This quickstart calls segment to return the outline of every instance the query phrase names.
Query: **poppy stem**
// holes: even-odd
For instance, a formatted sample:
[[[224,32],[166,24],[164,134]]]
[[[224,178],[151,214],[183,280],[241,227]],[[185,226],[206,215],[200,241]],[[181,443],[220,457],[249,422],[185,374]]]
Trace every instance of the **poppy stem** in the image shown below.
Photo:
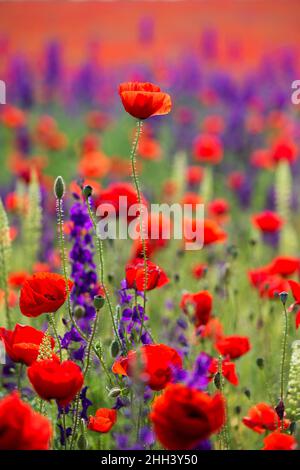
[[[99,316],[100,309],[96,309],[96,314],[92,329],[87,347],[86,360],[86,364],[84,372],[84,375],[85,377],[88,371],[91,357],[91,353],[93,342],[97,328]]]
[[[136,157],[138,146],[139,140],[142,132],[143,122],[142,120],[138,120],[136,126],[136,134],[133,143],[130,156],[132,169],[132,175],[137,195],[138,203],[140,209],[138,219],[139,217],[140,234],[142,245],[142,249],[144,264],[144,289],[143,310],[143,314],[141,322],[141,326],[139,336],[140,341],[143,332],[144,326],[144,320],[146,313],[146,292],[148,280],[147,264],[147,260],[146,245],[144,234],[143,209],[143,206],[141,192],[138,177],[136,165]]]
[[[224,445],[224,450],[229,450],[230,448],[229,441],[228,428],[227,424],[228,416],[227,407],[225,403],[225,418],[223,428],[221,429],[220,436],[220,440]],[[220,391],[223,397],[224,395],[224,380],[222,366],[223,360],[222,356],[219,356],[218,361],[218,367],[219,383],[219,387]]]
[[[93,212],[90,203],[89,198],[86,199],[89,216],[93,225],[94,230],[96,238],[96,242],[97,250],[99,258],[100,274],[100,282],[103,289],[108,306],[115,335],[121,349],[122,350],[124,349],[118,333],[111,301],[109,293],[104,281],[104,267],[103,244],[101,239],[98,234],[97,230],[97,226]]]
[[[284,397],[284,381],[285,383],[284,376],[285,369],[286,355],[287,342],[288,328],[288,316],[285,304],[283,302],[284,323],[282,342],[282,354],[281,359],[280,380],[280,398],[283,403]],[[283,419],[282,422],[283,424]]]
[[[17,388],[21,396],[21,385],[22,377],[24,366],[24,364],[20,364],[19,369],[17,384]]]
[[[48,321],[51,326],[52,329],[59,349],[59,354],[60,362],[62,362],[62,351],[60,339],[58,334],[55,322],[54,316],[53,314],[49,314],[48,317]]]

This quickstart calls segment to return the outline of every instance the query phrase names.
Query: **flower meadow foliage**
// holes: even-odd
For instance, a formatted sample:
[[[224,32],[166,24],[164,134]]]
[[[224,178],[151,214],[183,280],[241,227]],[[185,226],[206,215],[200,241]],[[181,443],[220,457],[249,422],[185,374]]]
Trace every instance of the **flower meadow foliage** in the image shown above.
[[[70,77],[64,77],[61,62],[59,45],[48,50],[42,77],[19,58],[9,64],[10,87],[9,104],[0,108],[2,166],[10,169],[1,173],[0,234],[0,337],[7,359],[1,366],[0,410],[0,449],[110,449],[227,450],[231,449],[296,450],[298,442],[300,360],[297,328],[300,324],[299,177],[299,109],[291,105],[285,89],[297,73],[293,54],[286,50],[238,80],[228,72],[205,72],[209,55],[201,65],[195,56],[165,70],[162,88],[146,80],[158,81],[159,71],[139,69],[122,71],[133,80],[117,85],[113,73],[101,76],[93,63],[88,63]],[[165,240],[161,234],[162,228],[173,222],[150,213],[147,228],[156,227],[159,236],[154,239],[144,236],[143,207],[153,202],[205,204],[204,237],[202,250],[185,251],[184,240]],[[139,204],[139,215],[128,215],[128,221],[135,223],[140,235],[137,240],[101,240],[97,231],[97,208],[111,203],[121,220],[120,196],[126,197],[128,205]]]

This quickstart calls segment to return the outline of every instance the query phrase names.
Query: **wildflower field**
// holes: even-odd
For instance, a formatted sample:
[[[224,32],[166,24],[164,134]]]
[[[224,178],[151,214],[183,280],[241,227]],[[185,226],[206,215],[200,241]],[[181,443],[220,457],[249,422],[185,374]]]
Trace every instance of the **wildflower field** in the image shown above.
[[[39,61],[11,48],[1,39],[1,80],[5,83],[6,103],[0,105],[0,443],[0,450],[237,450],[295,450],[299,446],[300,394],[300,215],[300,142],[299,105],[292,102],[292,84],[299,76],[299,52],[285,44],[246,67],[236,45],[225,64],[218,55],[218,36],[213,29],[199,31],[199,49],[161,62],[128,61],[127,65],[102,65],[94,58],[92,46],[83,61],[70,68],[64,60],[63,43],[53,39],[40,46]],[[152,40],[154,24],[149,18],[140,23],[139,45],[146,48]],[[160,212],[152,211],[153,204],[164,205]],[[174,236],[176,226],[182,236]],[[240,73],[235,73],[240,59]]]

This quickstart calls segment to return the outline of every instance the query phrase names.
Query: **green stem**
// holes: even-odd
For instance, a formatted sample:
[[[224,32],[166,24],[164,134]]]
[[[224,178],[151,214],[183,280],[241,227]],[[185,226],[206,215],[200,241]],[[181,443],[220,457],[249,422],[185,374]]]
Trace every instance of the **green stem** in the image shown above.
[[[101,285],[104,291],[105,296],[108,306],[115,335],[121,349],[122,350],[124,349],[118,334],[117,327],[115,322],[114,315],[109,293],[104,281],[104,263],[103,248],[103,244],[101,239],[98,235],[97,230],[97,226],[94,215],[92,211],[91,206],[89,200],[87,200],[87,205],[89,216],[92,222],[96,237],[97,252],[98,252],[100,272],[100,279]]]
[[[93,342],[97,328],[98,321],[99,317],[99,314],[100,310],[96,310],[96,314],[92,329],[91,333],[87,347],[86,360],[86,364],[84,372],[84,375],[85,377],[88,371],[90,362],[92,346],[93,346]]]
[[[224,443],[224,450],[229,450],[230,448],[228,431],[228,427],[227,423],[228,419],[228,414],[226,404],[225,407],[225,421],[222,429],[221,432],[222,439]],[[223,398],[224,396],[224,381],[222,369],[222,364],[223,360],[222,356],[219,356],[218,361],[218,371],[220,382],[220,393],[221,391]]]
[[[284,398],[284,373],[285,369],[286,353],[287,342],[288,328],[288,317],[285,304],[284,306],[283,304],[284,310],[284,325],[282,343],[282,353],[281,360],[280,381],[280,398],[283,402]]]
[[[59,350],[59,354],[60,362],[62,362],[62,351],[60,339],[58,334],[55,322],[54,316],[53,314],[49,314],[48,317],[49,324],[50,324],[54,334]]]
[[[143,332],[144,326],[144,320],[146,313],[146,295],[148,278],[147,261],[146,244],[144,236],[143,211],[143,205],[142,200],[141,191],[138,178],[136,164],[136,157],[138,145],[142,130],[143,122],[144,121],[138,120],[136,126],[136,134],[133,143],[130,156],[132,171],[132,175],[135,188],[137,196],[139,207],[139,217],[140,235],[142,244],[142,248],[144,264],[144,289],[143,316],[141,322],[141,326],[139,336],[140,341]]]

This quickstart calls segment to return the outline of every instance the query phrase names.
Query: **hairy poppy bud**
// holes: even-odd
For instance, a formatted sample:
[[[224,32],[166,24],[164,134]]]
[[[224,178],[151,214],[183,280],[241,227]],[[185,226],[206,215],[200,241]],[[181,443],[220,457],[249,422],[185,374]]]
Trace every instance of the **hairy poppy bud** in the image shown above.
[[[88,447],[88,441],[85,435],[81,434],[78,439],[77,442],[77,446],[79,450],[86,450]]]
[[[99,295],[95,296],[94,297],[94,306],[96,310],[99,310],[104,306],[105,302],[105,298],[103,296]]]
[[[65,191],[65,184],[63,178],[60,176],[58,176],[55,181],[54,186],[54,193],[56,198],[59,199],[59,200],[63,198]]]
[[[90,185],[86,185],[86,187],[85,185],[82,191],[85,198],[87,199],[92,195],[93,189]]]
[[[285,406],[283,401],[281,399],[278,404],[275,408],[275,410],[280,420],[282,420],[284,418]]]
[[[257,358],[256,363],[259,368],[262,369],[264,368],[264,359],[262,358]]]
[[[214,377],[214,383],[217,389],[220,389],[221,387],[221,376],[219,372],[217,372]]]
[[[111,389],[108,394],[109,397],[115,398],[119,396],[121,392],[121,389],[119,387],[115,387]]]
[[[108,273],[107,278],[108,282],[111,284],[113,283],[114,279],[114,275],[112,273]]]
[[[83,317],[85,313],[85,309],[82,306],[78,305],[77,305],[74,310],[74,316],[78,319]]]
[[[288,293],[284,291],[282,292],[280,292],[279,295],[281,301],[283,305],[285,305],[288,297]]]
[[[249,399],[251,398],[251,393],[249,389],[245,388],[243,389],[245,390],[243,390],[246,397]]]
[[[118,356],[120,350],[118,341],[116,340],[114,340],[111,344],[110,351],[112,358],[114,358]]]

